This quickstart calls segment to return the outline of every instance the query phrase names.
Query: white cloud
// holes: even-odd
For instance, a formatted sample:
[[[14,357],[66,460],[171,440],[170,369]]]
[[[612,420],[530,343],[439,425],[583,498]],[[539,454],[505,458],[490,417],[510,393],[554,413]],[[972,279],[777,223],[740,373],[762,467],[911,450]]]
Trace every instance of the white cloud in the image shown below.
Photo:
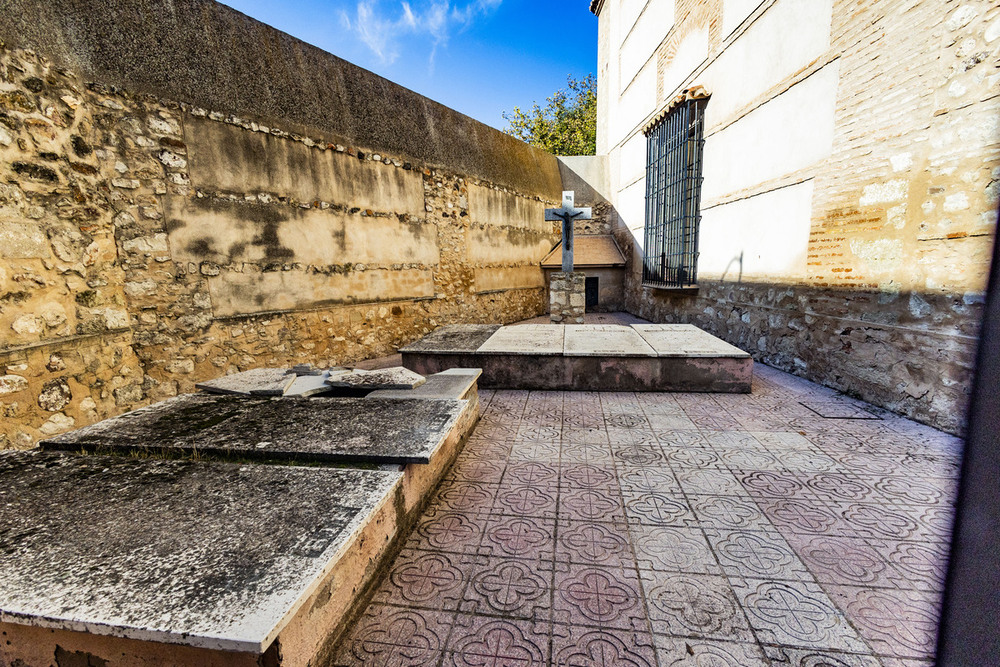
[[[399,58],[402,38],[408,37],[428,39],[430,48],[429,64],[432,69],[437,48],[446,46],[451,36],[465,30],[480,18],[489,14],[501,4],[503,0],[475,0],[471,2],[453,2],[449,0],[418,0],[410,2],[400,2],[396,8],[378,0],[361,0],[357,3],[353,17],[345,11],[341,13],[342,22],[347,30],[355,32],[360,40],[376,55],[383,64],[390,64]]]

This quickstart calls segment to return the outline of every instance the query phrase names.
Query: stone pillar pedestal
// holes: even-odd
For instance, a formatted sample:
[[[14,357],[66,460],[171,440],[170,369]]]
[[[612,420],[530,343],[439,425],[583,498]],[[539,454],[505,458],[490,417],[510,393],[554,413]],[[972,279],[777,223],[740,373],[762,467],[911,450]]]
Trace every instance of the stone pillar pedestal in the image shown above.
[[[574,324],[582,324],[584,320],[586,298],[585,293],[585,273],[575,271],[573,272],[555,272],[551,274],[550,283],[550,318],[553,323]]]

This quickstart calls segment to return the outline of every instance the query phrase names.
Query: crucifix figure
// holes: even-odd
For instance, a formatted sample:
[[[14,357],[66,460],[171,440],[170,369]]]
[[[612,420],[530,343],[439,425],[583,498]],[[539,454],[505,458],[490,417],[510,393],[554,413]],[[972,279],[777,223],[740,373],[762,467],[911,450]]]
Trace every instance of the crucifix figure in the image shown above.
[[[575,191],[562,191],[562,208],[554,209],[545,209],[545,221],[562,220],[562,271],[568,273],[573,272],[573,252],[574,220],[592,220],[592,211],[591,207],[581,208],[576,208],[574,204]]]

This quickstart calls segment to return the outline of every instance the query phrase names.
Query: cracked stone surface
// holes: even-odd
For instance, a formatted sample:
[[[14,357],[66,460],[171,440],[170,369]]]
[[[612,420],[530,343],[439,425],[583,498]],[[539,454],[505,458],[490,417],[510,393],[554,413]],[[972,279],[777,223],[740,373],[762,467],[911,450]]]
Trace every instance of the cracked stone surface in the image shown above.
[[[759,364],[750,394],[641,393],[480,390],[483,417],[368,606],[339,649],[335,665],[627,665],[631,667],[683,665],[814,667],[931,666],[960,457],[961,440]]]
[[[374,370],[367,370],[357,369],[348,373],[334,375],[327,379],[327,384],[333,387],[359,389],[386,390],[404,390],[417,388],[426,382],[425,377],[406,368],[399,366]]]
[[[196,388],[210,393],[273,396],[282,396],[296,378],[296,374],[287,368],[259,368],[233,374],[196,384]]]
[[[401,348],[400,352],[474,352],[502,326],[495,324],[457,324],[439,327],[435,331],[405,347]]]
[[[47,627],[229,650],[260,651],[266,648],[280,629],[318,585],[330,563],[373,509],[391,497],[403,473],[385,471],[132,459],[127,457],[83,456],[36,451],[0,453],[0,619]]]
[[[455,426],[468,402],[456,400],[424,400],[349,398],[266,398],[201,394],[191,394],[177,397],[43,441],[42,448],[76,451],[80,449],[149,452],[200,453],[235,457],[241,459],[290,460],[324,462],[426,463]]]

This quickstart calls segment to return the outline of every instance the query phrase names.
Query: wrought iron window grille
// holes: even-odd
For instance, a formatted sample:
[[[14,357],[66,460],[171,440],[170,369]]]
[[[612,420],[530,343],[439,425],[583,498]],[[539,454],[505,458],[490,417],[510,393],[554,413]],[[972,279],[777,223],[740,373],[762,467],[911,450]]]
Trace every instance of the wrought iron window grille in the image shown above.
[[[669,288],[694,287],[697,282],[698,240],[700,221],[700,202],[702,179],[702,161],[704,141],[704,114],[707,98],[686,100],[673,108],[655,125],[647,131],[646,201],[642,283],[647,286]]]

